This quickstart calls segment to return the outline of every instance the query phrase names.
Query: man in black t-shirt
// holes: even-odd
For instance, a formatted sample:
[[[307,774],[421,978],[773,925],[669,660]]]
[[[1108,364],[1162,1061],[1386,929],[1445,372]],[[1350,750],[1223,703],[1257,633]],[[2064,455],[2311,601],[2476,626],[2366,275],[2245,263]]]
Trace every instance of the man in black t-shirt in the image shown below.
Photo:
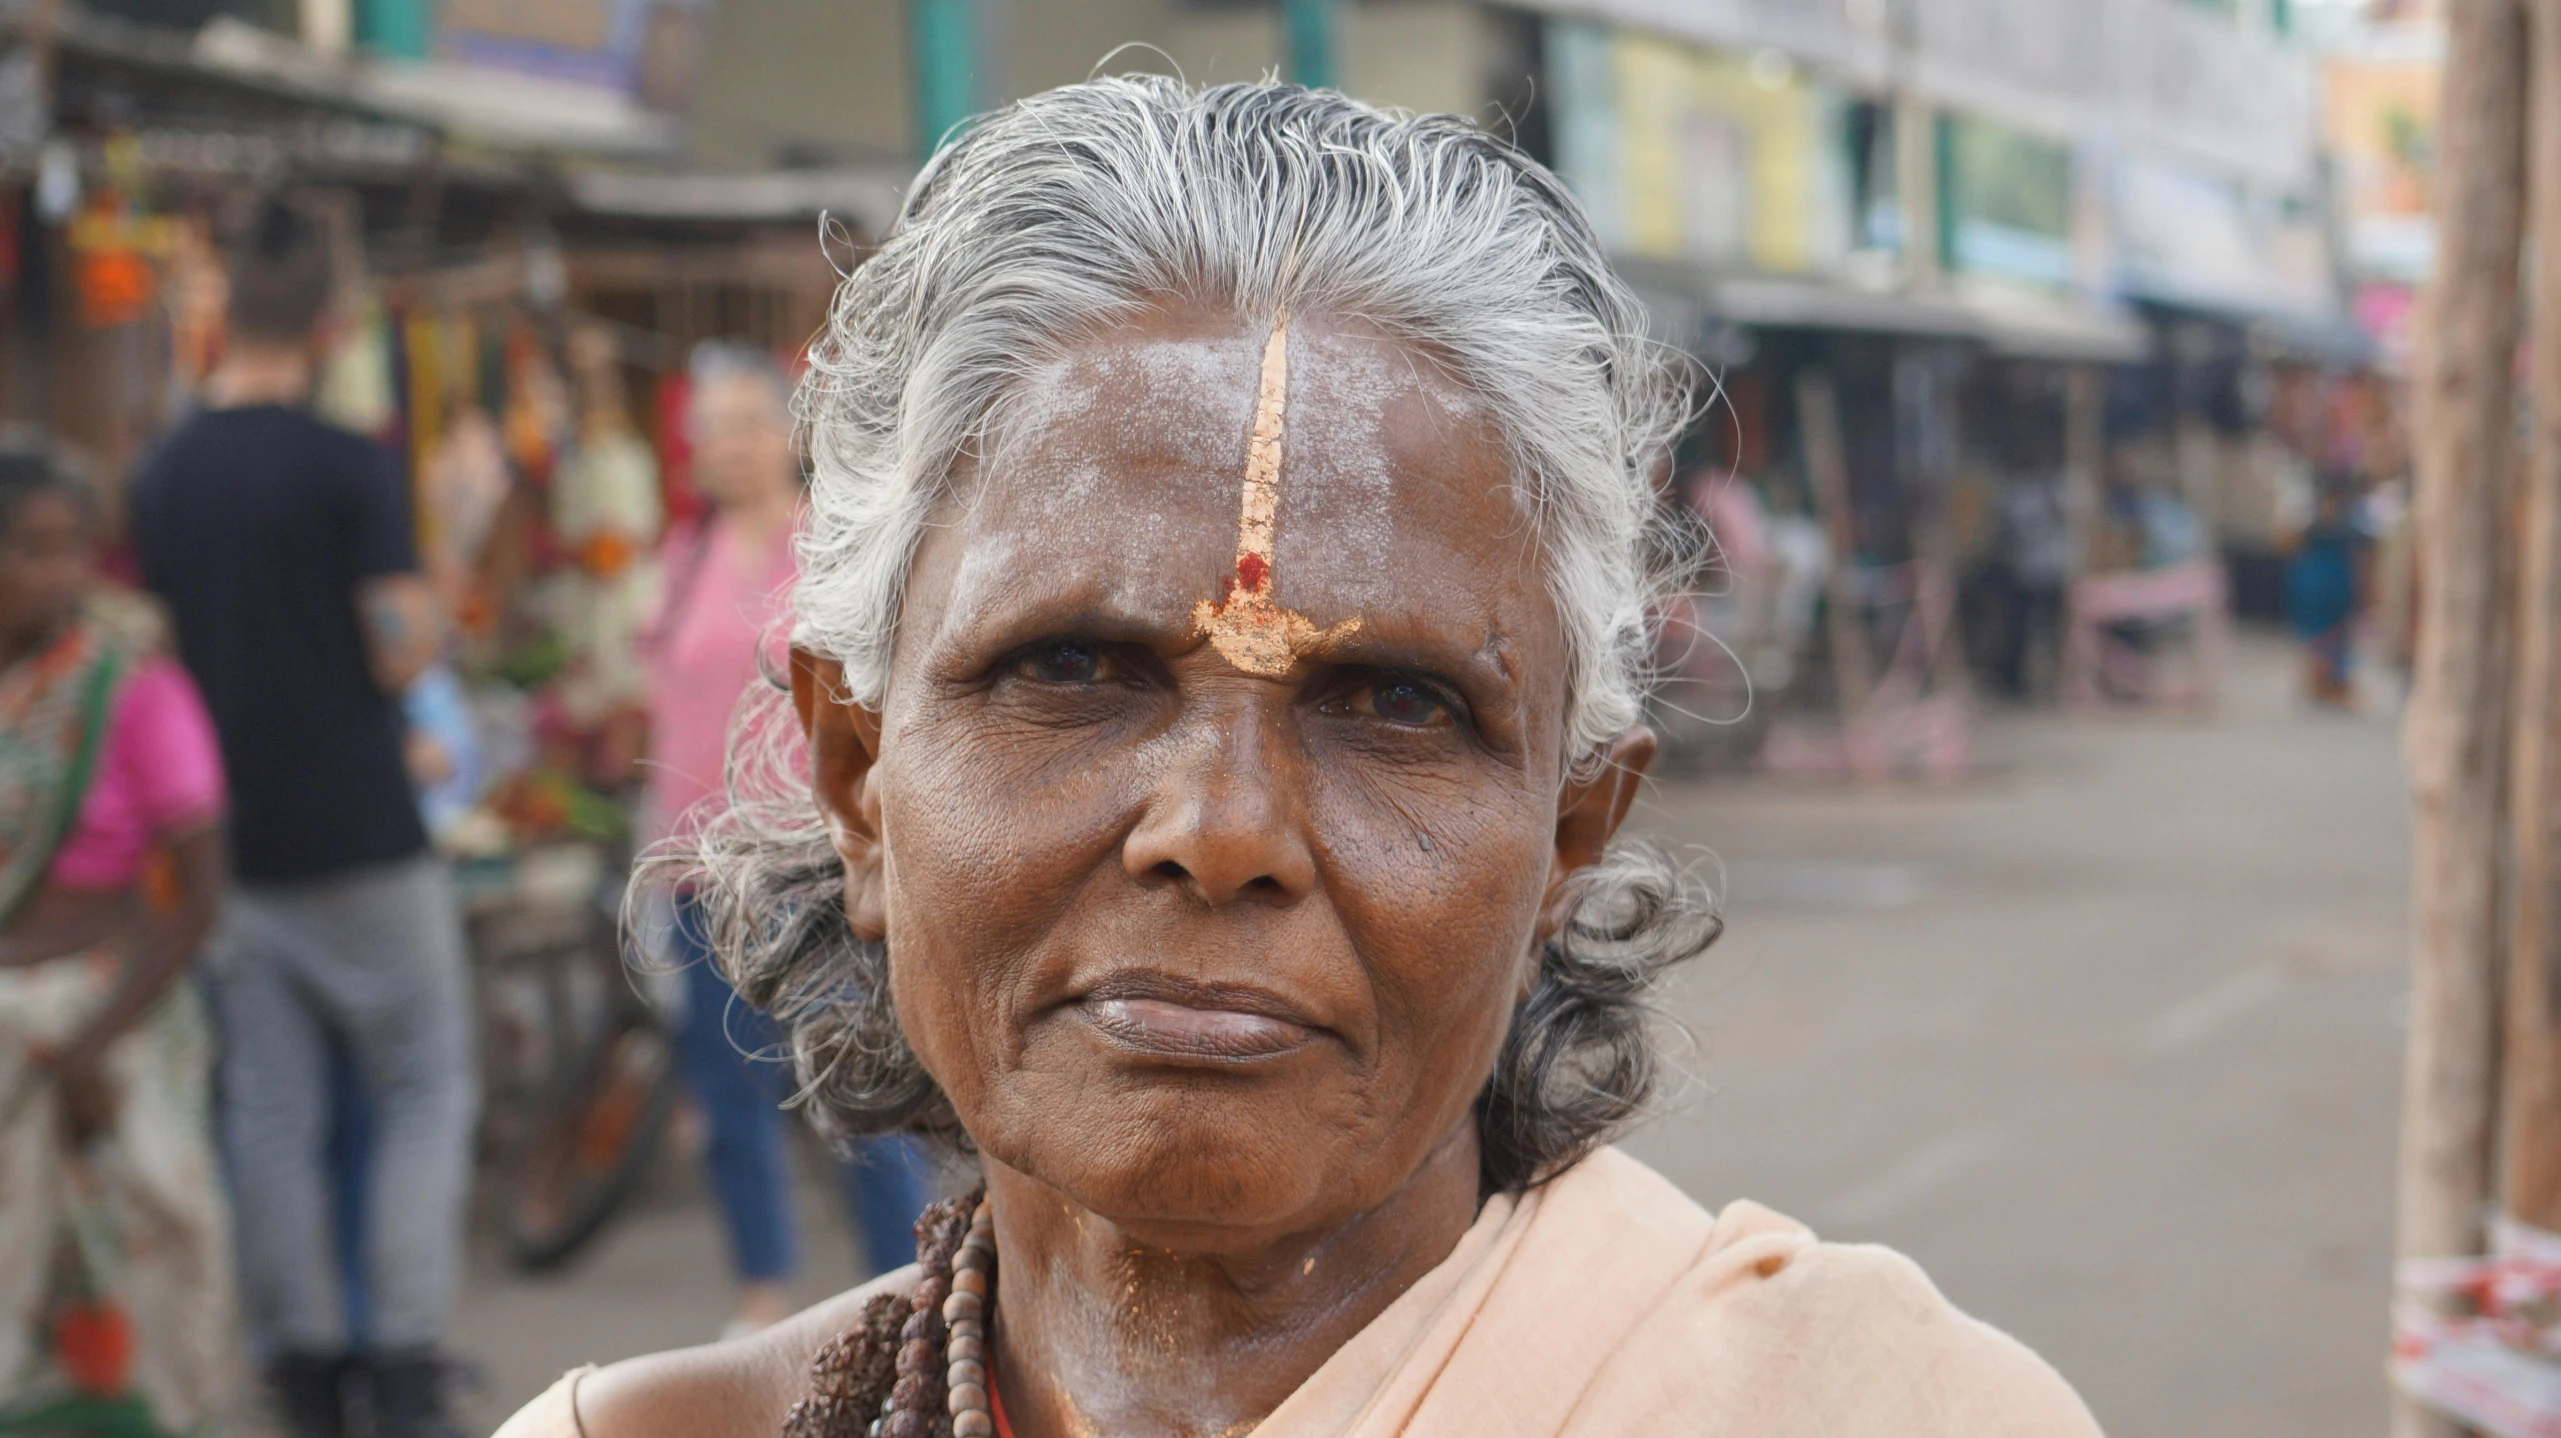
[[[442,629],[436,585],[421,571],[402,468],[386,449],[306,415],[331,274],[320,229],[294,208],[270,201],[234,256],[226,357],[208,385],[212,407],[185,421],[147,456],[131,487],[132,527],[146,584],[171,610],[180,656],[208,701],[229,777],[236,890],[209,962],[220,1034],[222,1123],[235,1183],[241,1283],[253,1334],[273,1350],[271,1374],[295,1438],[340,1438],[353,1400],[369,1401],[379,1438],[449,1438],[439,1355],[456,1282],[475,1099],[465,956],[447,874],[429,850],[406,769],[400,694],[437,655]],[[325,1150],[333,1049],[347,1053],[365,1088],[373,1135],[366,1232],[370,1331],[367,1352],[352,1353],[332,1242]]]

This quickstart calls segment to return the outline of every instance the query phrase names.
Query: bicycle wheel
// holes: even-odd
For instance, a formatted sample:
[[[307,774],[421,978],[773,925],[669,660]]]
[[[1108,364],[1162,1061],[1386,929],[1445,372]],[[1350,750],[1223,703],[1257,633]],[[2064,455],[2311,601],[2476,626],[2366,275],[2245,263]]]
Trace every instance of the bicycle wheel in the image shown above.
[[[619,1005],[598,1033],[588,1056],[557,1104],[531,1134],[505,1187],[505,1234],[510,1260],[522,1271],[546,1271],[567,1263],[598,1235],[646,1177],[678,1100],[681,1084],[671,1035],[654,1014],[638,1004]]]

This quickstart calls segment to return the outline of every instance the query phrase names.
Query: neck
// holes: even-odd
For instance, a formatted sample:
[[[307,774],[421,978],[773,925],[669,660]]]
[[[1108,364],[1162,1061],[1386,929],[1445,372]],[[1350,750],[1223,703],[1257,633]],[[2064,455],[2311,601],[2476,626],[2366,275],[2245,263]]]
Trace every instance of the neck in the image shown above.
[[[306,346],[258,341],[235,341],[207,382],[207,398],[215,408],[298,403],[308,396],[313,380],[313,360]]]
[[[1178,1248],[1133,1232],[989,1157],[983,1164],[997,1230],[998,1274],[994,1345],[1007,1415],[1020,1438],[1091,1434],[1231,1435],[1249,1432],[1378,1314],[1450,1253],[1476,1217],[1479,1157],[1472,1116],[1397,1190],[1379,1205],[1343,1220],[1275,1236],[1257,1233],[1229,1242],[1187,1234]]]

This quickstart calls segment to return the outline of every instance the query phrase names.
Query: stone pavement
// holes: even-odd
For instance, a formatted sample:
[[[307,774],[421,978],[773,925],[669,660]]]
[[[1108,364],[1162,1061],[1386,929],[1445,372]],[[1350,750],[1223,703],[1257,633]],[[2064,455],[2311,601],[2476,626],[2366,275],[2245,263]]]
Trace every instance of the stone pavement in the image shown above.
[[[1752,1196],[1842,1239],[1886,1241],[1914,1255],[1958,1303],[2036,1346],[2079,1386],[2115,1438],[2258,1438],[2381,1432],[2392,1156],[2406,937],[2406,815],[2391,721],[2304,712],[2290,702],[2285,654],[2254,643],[2211,717],[1995,718],[1984,726],[1985,773],[1956,785],[1871,792],[1749,780],[1668,783],[1651,792],[1637,823],[1727,876],[1731,932],[1674,990],[1695,1078],[1630,1145],[1708,1203]],[[565,1278],[529,1281],[477,1254],[457,1338],[489,1380],[469,1411],[482,1432],[568,1364],[708,1338],[726,1313],[724,1263],[698,1181],[673,1161],[646,1202]],[[810,1188],[810,1297],[851,1279],[849,1240]]]

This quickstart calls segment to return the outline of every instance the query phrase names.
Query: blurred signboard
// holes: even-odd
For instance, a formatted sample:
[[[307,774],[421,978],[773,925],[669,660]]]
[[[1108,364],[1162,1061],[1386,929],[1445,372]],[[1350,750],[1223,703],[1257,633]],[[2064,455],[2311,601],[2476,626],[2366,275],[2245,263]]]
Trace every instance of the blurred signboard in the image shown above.
[[[1561,16],[1586,18],[1745,52],[1770,48],[1854,84],[1882,85],[1890,74],[1888,9],[1897,0],[1550,0],[1534,2],[1531,7]]]
[[[626,94],[654,112],[681,112],[690,106],[699,70],[710,0],[441,0],[437,13],[436,45],[441,58],[470,66],[541,77]]]
[[[2337,183],[2350,260],[2362,274],[2412,284],[2424,278],[2433,260],[2435,232],[2431,214],[2431,180],[2437,135],[2439,62],[2433,55],[2336,56],[2325,64],[2323,131],[2337,163]]]
[[[2317,175],[2317,77],[2311,55],[2251,26],[2178,0],[1531,0],[1535,8],[1742,51],[1774,49],[1856,90],[1902,88],[1924,100],[2058,138],[2101,134],[2283,189],[2309,191]]]
[[[2069,288],[2082,272],[2075,248],[2075,161],[2071,146],[2025,130],[1965,116],[1951,117],[1944,161],[1951,169],[1943,190],[1951,211],[1948,217],[1949,264],[1959,271],[2027,282],[2055,289]]]
[[[2217,175],[2149,156],[2123,156],[2113,168],[2114,233],[2120,286],[2134,297],[2187,307],[2272,316],[2323,317],[2338,309],[2333,266],[2318,210],[2305,202],[2269,194]]]
[[[1556,115],[1559,163],[1616,254],[1733,270],[1796,275],[1830,269],[1847,249],[1849,201],[1848,151],[1839,127],[1843,96],[1782,59],[1714,51],[1643,32],[1561,24],[1550,31],[1551,114]]]

